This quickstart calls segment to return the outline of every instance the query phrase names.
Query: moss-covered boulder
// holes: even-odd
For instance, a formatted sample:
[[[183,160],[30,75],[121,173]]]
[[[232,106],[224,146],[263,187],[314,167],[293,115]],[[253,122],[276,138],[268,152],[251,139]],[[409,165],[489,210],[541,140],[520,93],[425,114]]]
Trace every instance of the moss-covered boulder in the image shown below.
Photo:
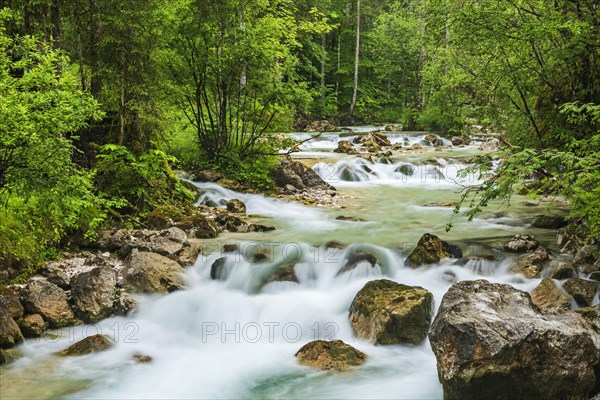
[[[58,354],[62,356],[79,356],[88,354],[107,350],[113,346],[113,342],[105,335],[97,334],[98,335],[89,336],[82,340],[59,352]]]
[[[367,360],[367,355],[340,340],[328,341],[317,340],[304,345],[295,355],[300,364],[309,367],[322,370],[346,371],[354,367],[362,364]]]
[[[426,233],[420,239],[416,247],[411,253],[406,260],[406,263],[409,267],[414,268],[429,264],[436,264],[446,258],[461,258],[463,254],[461,249],[458,247],[442,240],[438,237],[432,234]]]
[[[237,199],[230,199],[226,204],[227,210],[232,213],[243,214],[247,213],[246,212],[246,206],[241,200]]]
[[[215,221],[207,218],[199,214],[192,214],[182,219],[176,226],[185,231],[190,238],[206,239],[215,238],[220,234],[221,230]]]
[[[571,304],[571,298],[559,288],[553,280],[549,278],[546,278],[532,291],[531,295],[533,303],[539,308],[544,310],[554,308],[565,309],[569,309]]]
[[[402,343],[419,344],[426,338],[432,316],[433,306],[433,295],[424,288],[407,286],[388,280],[375,280],[367,283],[356,295],[350,307],[349,316],[353,331],[359,337],[376,344],[397,344]]]

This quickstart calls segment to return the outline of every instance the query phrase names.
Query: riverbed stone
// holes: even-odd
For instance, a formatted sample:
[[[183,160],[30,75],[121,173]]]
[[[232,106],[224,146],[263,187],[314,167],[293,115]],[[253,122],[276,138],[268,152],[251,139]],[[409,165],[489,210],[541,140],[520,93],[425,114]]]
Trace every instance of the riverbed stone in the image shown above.
[[[591,305],[595,296],[597,290],[599,286],[599,283],[595,281],[589,280],[574,277],[566,280],[563,284],[563,289],[572,296],[580,307],[586,307]]]
[[[62,356],[80,356],[89,354],[99,352],[105,351],[109,349],[113,346],[113,342],[105,335],[99,334],[87,337],[80,341],[75,343],[67,348],[57,353]]]
[[[535,250],[539,245],[539,241],[533,235],[521,234],[517,234],[508,242],[503,246],[505,251],[515,253],[523,253]]]
[[[295,272],[295,263],[291,262],[278,267],[267,279],[265,283],[278,282],[291,282],[298,283],[299,281],[297,276]]]
[[[191,178],[194,180],[201,182],[216,182],[224,178],[223,174],[222,173],[209,170],[203,170],[193,174],[195,175]]]
[[[385,279],[368,282],[356,295],[349,309],[349,317],[354,333],[359,337],[372,343],[383,344],[398,344],[402,343],[419,344],[426,338],[432,315],[433,301],[433,295],[424,288],[407,286]]]
[[[211,266],[210,277],[214,280],[222,280],[226,279],[225,273],[225,269],[226,257],[221,257],[217,259],[216,259]]]
[[[339,141],[338,143],[338,147],[333,151],[337,153],[352,154],[356,154],[356,149],[355,151],[354,147],[351,142],[347,141]]]
[[[560,308],[565,309],[569,309],[571,305],[571,298],[559,288],[559,287],[551,278],[544,278],[541,282],[531,293],[531,297],[533,302],[538,308],[543,309]]]
[[[135,293],[166,293],[181,289],[185,286],[182,276],[184,269],[177,262],[158,254],[148,252],[134,251],[129,255],[125,261],[125,266],[122,272],[124,280],[123,286],[125,290]]]
[[[108,266],[99,266],[73,277],[71,293],[77,316],[87,323],[94,323],[113,314],[117,291],[117,275],[115,271]]]
[[[234,213],[241,214],[245,214],[246,212],[246,206],[241,200],[237,199],[232,199],[227,202],[226,207],[229,212]]]
[[[0,365],[7,364],[9,364],[15,361],[22,356],[21,350],[18,348],[14,348],[4,349],[0,348]]]
[[[24,297],[24,306],[28,313],[41,315],[51,328],[58,328],[70,325],[75,322],[75,316],[69,304],[67,294],[55,284],[51,283],[44,279],[33,279],[26,286]]]
[[[29,338],[33,338],[40,337],[43,333],[46,328],[46,324],[44,320],[41,315],[37,314],[31,314],[33,315],[28,315],[21,319],[17,320],[17,323],[24,337]]]
[[[292,186],[299,190],[309,189],[330,190],[335,190],[335,188],[326,182],[314,171],[298,161],[294,161],[289,157],[282,159],[278,167],[272,174],[272,176],[278,187],[285,188],[287,184]]]
[[[495,284],[482,280],[461,282],[451,287],[444,297],[429,334],[430,343],[437,360],[439,377],[444,389],[445,400],[462,399],[568,398],[575,399],[588,399],[598,390],[597,373],[600,362],[600,337],[580,315],[568,310],[539,311],[533,304],[529,294],[504,284]]]
[[[596,244],[592,245],[586,245],[580,248],[575,255],[573,259],[573,264],[580,272],[588,274],[597,270],[598,263],[600,260],[600,244]]]
[[[191,242],[186,245],[177,255],[177,261],[180,265],[185,266],[190,266],[194,265],[198,257],[202,250],[202,244],[198,242]]]
[[[517,270],[530,279],[539,278],[545,266],[549,260],[549,254],[544,248],[540,247],[533,253],[527,255],[516,261],[515,265]]]
[[[436,264],[447,258],[456,258],[458,259],[462,257],[462,250],[458,247],[442,240],[438,237],[432,234],[426,233],[420,239],[416,247],[407,258],[405,263],[411,268],[415,268],[429,264]]]
[[[318,340],[309,343],[300,348],[295,355],[299,363],[302,365],[321,370],[332,370],[340,372],[349,370],[353,367],[361,365],[367,360],[367,355],[353,347],[340,340],[328,341]]]

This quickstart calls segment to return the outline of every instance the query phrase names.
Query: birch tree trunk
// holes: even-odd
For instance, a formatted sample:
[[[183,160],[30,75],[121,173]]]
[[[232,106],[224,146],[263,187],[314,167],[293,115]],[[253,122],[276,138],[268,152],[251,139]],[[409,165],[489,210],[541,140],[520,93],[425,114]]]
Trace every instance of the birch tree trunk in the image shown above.
[[[360,8],[361,1],[357,0],[357,6],[356,13],[357,17],[356,38],[355,60],[354,71],[354,77],[352,99],[349,112],[351,115],[354,110],[356,103],[358,85],[359,67],[360,43],[360,23],[361,19]]]

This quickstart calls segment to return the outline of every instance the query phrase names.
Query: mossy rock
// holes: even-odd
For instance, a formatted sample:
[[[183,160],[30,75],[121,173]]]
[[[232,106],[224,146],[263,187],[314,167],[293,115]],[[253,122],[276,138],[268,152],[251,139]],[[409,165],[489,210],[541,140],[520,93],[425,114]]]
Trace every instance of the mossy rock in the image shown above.
[[[446,258],[455,258],[460,259],[462,256],[462,250],[456,246],[442,240],[438,237],[432,234],[426,233],[420,239],[416,247],[407,258],[406,263],[409,267],[414,268],[429,264],[436,264]]]
[[[323,370],[346,371],[356,366],[362,365],[367,359],[367,355],[340,340],[330,341],[317,340],[304,345],[295,355],[300,364],[313,368]]]
[[[433,312],[433,295],[424,288],[407,286],[388,280],[377,280],[369,282],[358,292],[349,309],[349,317],[354,333],[359,337],[373,343],[382,344],[398,344],[402,343],[419,344],[426,338]]]

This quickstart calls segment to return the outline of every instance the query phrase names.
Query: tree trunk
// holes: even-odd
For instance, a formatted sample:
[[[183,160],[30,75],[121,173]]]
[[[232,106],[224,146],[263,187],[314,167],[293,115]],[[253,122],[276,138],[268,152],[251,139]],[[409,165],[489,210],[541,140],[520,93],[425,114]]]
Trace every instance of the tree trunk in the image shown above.
[[[336,97],[339,96],[339,89],[340,83],[339,74],[341,67],[341,27],[338,31],[337,40],[337,65],[335,77],[335,85]]]
[[[91,82],[90,87],[92,96],[97,99],[99,98],[101,90],[101,84],[99,74],[100,67],[98,51],[98,46],[100,39],[100,32],[99,12],[97,2],[97,0],[90,0],[90,50]]]
[[[119,107],[119,132],[117,140],[117,144],[122,146],[124,142],[125,136],[125,111],[126,113],[125,106],[125,81],[123,76],[121,80],[120,104]]]
[[[325,97],[326,89],[325,91],[326,83],[326,59],[327,55],[326,42],[326,35],[322,33],[321,42],[322,50],[320,66],[320,70],[321,78],[320,76],[321,90],[321,97],[323,98]]]
[[[357,6],[356,13],[357,17],[356,36],[355,62],[354,69],[354,77],[352,99],[349,112],[351,115],[354,110],[356,103],[358,85],[359,67],[360,43],[360,23],[361,19],[360,10],[360,0],[357,0]]]
[[[60,11],[58,3],[58,0],[52,0],[51,9],[52,33],[53,46],[55,50],[59,50],[61,47],[61,28]]]

